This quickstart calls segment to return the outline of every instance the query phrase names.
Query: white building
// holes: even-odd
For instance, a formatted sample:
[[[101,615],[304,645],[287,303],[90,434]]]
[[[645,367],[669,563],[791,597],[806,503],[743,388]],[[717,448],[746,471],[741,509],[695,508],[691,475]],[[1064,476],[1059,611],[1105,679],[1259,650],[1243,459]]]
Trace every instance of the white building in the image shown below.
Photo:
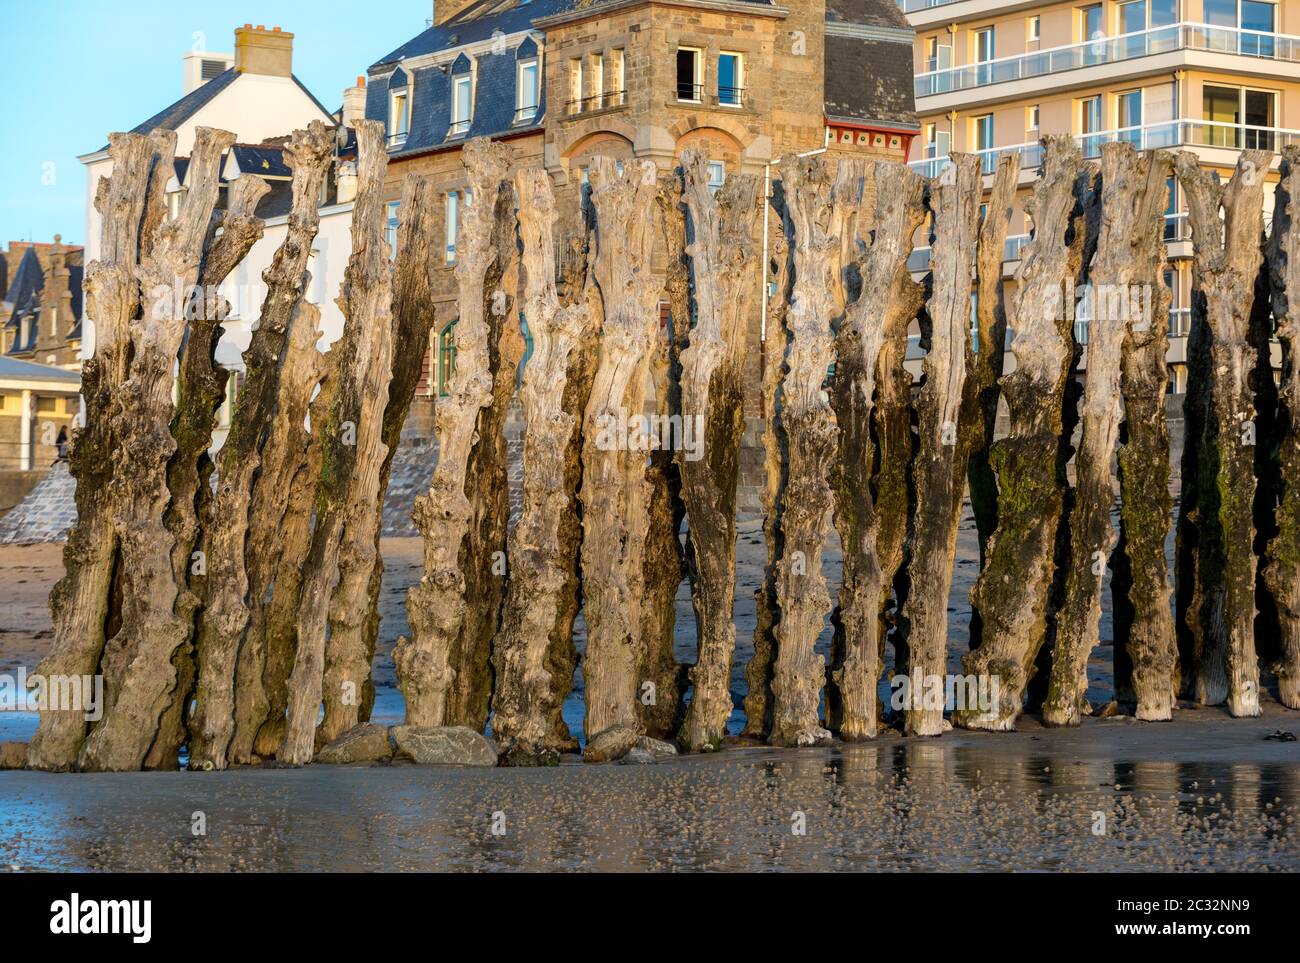
[[[336,118],[292,75],[292,33],[247,24],[235,31],[235,54],[193,53],[185,57],[185,93],[179,100],[132,129],[134,133],[147,134],[159,128],[177,131],[177,176],[169,188],[178,204],[183,195],[185,162],[192,150],[196,129],[201,126],[232,131],[240,145],[260,145],[269,138],[281,138],[317,119],[333,127]],[[312,300],[322,305],[323,329],[341,330],[341,321],[332,297],[346,261],[346,250],[337,248],[338,221],[350,221],[350,203],[345,210],[329,210],[330,228],[322,222],[324,278],[313,283]],[[284,234],[284,216],[268,218],[267,235],[230,279],[227,296],[243,321],[248,318],[251,284],[260,284],[261,273]],[[93,203],[99,179],[112,173],[112,163],[107,146],[79,158],[87,169],[87,191],[85,263],[98,258],[101,242],[101,218]],[[95,342],[93,318],[85,317],[81,356],[92,356]],[[239,348],[222,344],[220,358],[238,363]],[[333,288],[321,289],[331,275],[335,278]],[[277,180],[288,179],[268,177],[274,188]]]

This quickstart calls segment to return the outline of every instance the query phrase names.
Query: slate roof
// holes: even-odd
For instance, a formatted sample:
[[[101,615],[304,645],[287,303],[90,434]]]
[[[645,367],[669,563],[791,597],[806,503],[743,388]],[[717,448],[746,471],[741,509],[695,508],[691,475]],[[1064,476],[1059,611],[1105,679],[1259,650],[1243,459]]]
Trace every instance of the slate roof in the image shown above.
[[[914,95],[912,46],[907,43],[828,34],[825,38],[825,111],[828,118],[851,119],[911,128],[917,126]]]
[[[71,384],[80,382],[80,373],[75,370],[68,370],[19,359],[0,357],[0,379],[9,379],[33,381],[63,382]]]
[[[538,55],[533,38],[525,38],[522,43],[498,53],[484,53],[476,58],[477,71],[471,125],[465,132],[449,137],[451,126],[451,96],[453,77],[469,71],[469,63],[462,53],[453,64],[415,69],[396,68],[387,79],[377,78],[367,85],[366,117],[388,123],[389,90],[407,86],[411,92],[411,115],[406,141],[390,155],[397,157],[447,145],[458,144],[472,137],[497,135],[539,129],[544,118],[546,106],[544,84],[540,88],[538,108],[533,117],[515,124],[516,62]],[[523,9],[544,7],[548,0],[534,0]],[[493,30],[500,26],[500,20],[492,17]]]
[[[40,305],[40,293],[45,287],[45,273],[36,254],[36,248],[30,247],[22,253],[22,257],[13,273],[13,281],[9,283],[9,290],[5,292],[4,299],[14,306],[14,316],[23,308]]]
[[[507,35],[530,28],[533,20],[563,12],[578,6],[583,0],[533,0],[524,4],[516,0],[477,0],[444,23],[431,27],[382,58],[370,67],[371,72],[409,58],[421,56],[488,39],[498,29]]]
[[[250,173],[269,178],[292,178],[292,172],[284,160],[282,148],[264,145],[234,144],[230,150],[242,173]]]

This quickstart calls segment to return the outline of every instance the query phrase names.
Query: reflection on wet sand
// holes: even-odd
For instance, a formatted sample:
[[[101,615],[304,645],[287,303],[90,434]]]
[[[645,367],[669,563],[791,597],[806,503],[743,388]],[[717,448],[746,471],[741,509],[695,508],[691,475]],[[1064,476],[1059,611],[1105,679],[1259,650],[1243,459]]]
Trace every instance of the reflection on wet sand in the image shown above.
[[[1117,760],[1056,747],[1008,753],[1005,741],[891,740],[814,750],[738,749],[651,766],[561,767],[548,770],[445,770],[402,766],[76,776],[0,773],[0,868],[102,870],[349,870],[410,869],[783,870],[1032,869],[1041,871],[1191,869],[1300,869],[1300,842],[1295,818],[1300,800],[1300,768],[1290,762],[1187,762],[1174,759]],[[191,834],[195,812],[205,816],[207,835]]]

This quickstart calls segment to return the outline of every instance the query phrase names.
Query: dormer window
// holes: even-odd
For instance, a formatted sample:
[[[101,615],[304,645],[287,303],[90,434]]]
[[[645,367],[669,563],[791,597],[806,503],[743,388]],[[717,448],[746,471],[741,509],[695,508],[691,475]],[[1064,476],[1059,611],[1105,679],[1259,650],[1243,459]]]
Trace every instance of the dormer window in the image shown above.
[[[450,136],[458,136],[467,133],[470,127],[472,118],[472,92],[473,84],[472,74],[467,73],[461,76],[454,77],[452,81],[451,117]]]
[[[537,113],[539,97],[539,66],[536,58],[519,61],[517,67],[517,96],[514,123],[523,123],[533,120]]]
[[[388,126],[389,134],[388,140],[389,146],[399,146],[405,143],[409,129],[409,92],[405,86],[390,92],[390,99],[389,122]]]

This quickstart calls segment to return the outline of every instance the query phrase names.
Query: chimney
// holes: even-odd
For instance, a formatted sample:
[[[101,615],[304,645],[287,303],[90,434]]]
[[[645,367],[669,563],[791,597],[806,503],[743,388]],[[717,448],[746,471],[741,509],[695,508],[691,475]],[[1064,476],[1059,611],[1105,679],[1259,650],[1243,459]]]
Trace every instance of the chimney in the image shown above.
[[[356,85],[345,89],[343,93],[343,98],[341,122],[344,128],[354,128],[358,120],[364,119],[366,107],[366,78],[359,75],[356,79]]]
[[[284,77],[292,76],[292,51],[293,33],[284,32],[277,26],[269,30],[261,24],[255,28],[249,23],[235,30],[235,66],[242,73]]]
[[[336,174],[336,187],[337,203],[342,204],[354,201],[357,193],[358,175],[356,162],[351,160],[339,163]]]

